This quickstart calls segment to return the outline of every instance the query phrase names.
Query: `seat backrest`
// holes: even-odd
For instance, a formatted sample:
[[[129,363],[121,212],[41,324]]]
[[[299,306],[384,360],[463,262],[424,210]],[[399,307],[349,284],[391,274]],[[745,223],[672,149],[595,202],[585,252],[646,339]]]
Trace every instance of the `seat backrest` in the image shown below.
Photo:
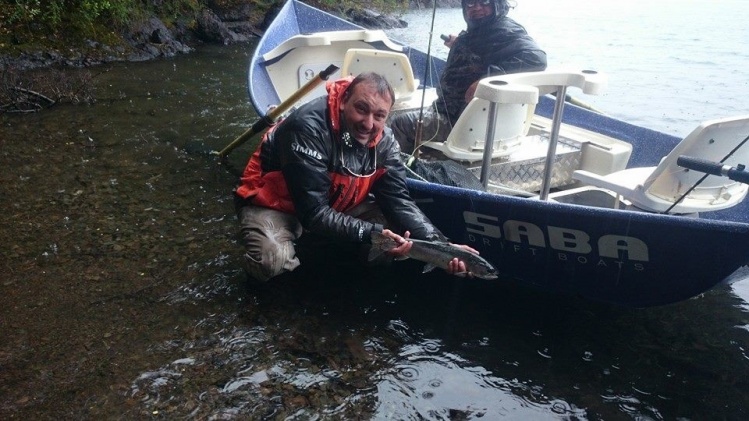
[[[265,98],[266,106],[276,105],[280,102],[287,99],[324,69],[332,64],[343,68],[343,59],[347,50],[354,48],[361,49],[381,49],[396,52],[404,52],[404,47],[391,41],[382,30],[360,30],[318,32],[311,34],[296,34],[263,55],[263,64],[270,80],[270,84],[275,90],[276,98]],[[320,84],[300,99],[297,105],[326,94],[325,84]],[[336,72],[330,76],[330,80],[334,80],[340,77],[341,73]]]
[[[395,102],[402,100],[411,96],[418,89],[418,84],[415,79],[408,57],[401,52],[372,49],[350,48],[345,54],[341,70],[341,74],[345,76],[351,75],[355,76],[366,71],[371,71],[379,74],[385,78],[391,85],[395,94]]]
[[[606,85],[605,75],[589,71],[548,70],[540,72],[528,72],[488,77],[481,80],[478,85],[474,97],[461,114],[444,144],[427,143],[423,145],[441,150],[448,158],[470,161],[480,161],[483,157],[483,151],[487,135],[489,108],[490,103],[497,104],[492,157],[497,158],[509,155],[520,148],[523,139],[528,133],[539,95],[556,91],[559,86],[571,86],[578,87],[588,94],[598,94]]]
[[[441,149],[444,154],[453,159],[468,161],[478,161],[482,159],[486,140],[490,105],[489,101],[480,98],[474,97],[466,107],[450,132],[446,141]],[[527,134],[536,104],[526,103],[524,104],[496,104],[497,116],[495,123],[494,134],[493,159],[509,155],[520,147],[522,138]],[[436,145],[428,143],[424,146]]]
[[[706,174],[698,171],[688,170],[677,165],[678,156],[685,155],[695,157],[714,162],[721,162],[725,165],[734,166],[741,164],[749,165],[749,115],[741,116],[703,122],[678,144],[660,163],[643,184],[643,188],[651,195],[670,201],[676,201]],[[680,203],[687,206],[690,201],[723,201],[738,195],[745,195],[747,191],[746,185],[725,177],[710,175]],[[726,158],[737,146],[738,148],[730,157]]]

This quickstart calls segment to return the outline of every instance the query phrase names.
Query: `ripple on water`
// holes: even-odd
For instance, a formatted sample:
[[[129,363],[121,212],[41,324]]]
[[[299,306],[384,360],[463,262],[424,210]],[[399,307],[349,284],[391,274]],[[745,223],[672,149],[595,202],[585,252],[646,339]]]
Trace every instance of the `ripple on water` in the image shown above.
[[[390,320],[387,326],[387,330],[393,334],[399,339],[406,343],[414,341],[409,332],[409,327],[407,323],[401,320]]]
[[[270,362],[268,335],[262,327],[248,329],[236,328],[229,330],[221,329],[214,333],[211,340],[204,338],[195,341],[171,342],[161,348],[174,351],[176,347],[189,354],[161,367],[144,372],[133,381],[131,387],[131,396],[139,401],[149,412],[156,411],[162,415],[168,415],[169,411],[181,414],[189,413],[209,417],[221,414],[249,412],[263,397],[261,387],[275,377],[284,376],[287,370]],[[224,324],[225,318],[216,315],[198,323],[205,328]],[[206,384],[202,379],[207,376],[214,380]]]
[[[519,419],[557,419],[561,416],[587,418],[586,412],[564,400],[547,396],[543,386],[525,384],[517,379],[509,380],[497,376],[491,371],[483,367],[474,365],[458,354],[444,351],[442,342],[434,339],[425,339],[419,342],[403,345],[393,366],[384,369],[378,377],[376,418],[397,419],[466,419],[477,418],[496,419],[510,416]]]
[[[543,388],[537,385],[535,393],[531,393],[531,388],[516,381],[509,381],[498,377],[483,367],[471,366],[462,367],[458,364],[448,362],[454,359],[448,355],[423,355],[416,359],[410,352],[408,361],[397,364],[382,376],[378,384],[377,396],[378,406],[374,418],[383,419],[469,419],[477,418],[492,419],[505,418],[509,416],[518,419],[557,419],[561,416],[587,418],[585,411],[561,399],[550,399],[543,394]]]
[[[195,303],[222,298],[231,297],[236,291],[237,287],[235,281],[238,269],[230,267],[228,256],[222,255],[206,263],[204,267],[221,267],[228,266],[227,270],[212,273],[208,279],[196,278],[180,285],[173,291],[168,294],[161,300],[170,304],[185,303]],[[199,270],[200,265],[194,264],[190,269]]]
[[[420,374],[418,368],[413,365],[403,365],[395,367],[396,372],[396,376],[401,380],[409,382],[413,381],[418,379]]]

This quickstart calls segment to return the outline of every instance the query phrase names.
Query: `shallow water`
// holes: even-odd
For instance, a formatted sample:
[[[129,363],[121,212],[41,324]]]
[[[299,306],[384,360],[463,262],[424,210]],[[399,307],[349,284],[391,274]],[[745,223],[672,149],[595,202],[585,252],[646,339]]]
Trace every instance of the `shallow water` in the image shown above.
[[[252,45],[201,48],[196,54],[163,61],[114,65],[97,77],[99,102],[90,106],[64,105],[35,115],[0,115],[3,263],[4,273],[0,292],[0,419],[192,418],[197,419],[499,419],[745,419],[749,410],[749,324],[746,281],[719,287],[695,299],[661,308],[626,309],[519,288],[511,282],[457,279],[441,273],[421,274],[419,266],[407,262],[382,271],[363,272],[344,265],[310,266],[272,285],[249,285],[240,269],[231,191],[252,147],[248,143],[232,153],[229,164],[220,166],[205,152],[222,148],[255,120],[245,90],[245,68]]]

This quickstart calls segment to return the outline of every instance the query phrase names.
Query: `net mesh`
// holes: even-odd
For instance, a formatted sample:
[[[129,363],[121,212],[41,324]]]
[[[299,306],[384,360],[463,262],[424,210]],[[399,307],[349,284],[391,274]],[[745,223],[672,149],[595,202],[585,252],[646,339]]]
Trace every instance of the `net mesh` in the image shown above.
[[[407,154],[402,154],[402,158],[408,170],[408,177],[424,181],[457,187],[484,191],[486,190],[478,178],[461,164],[455,161],[450,160],[428,161],[419,159]]]

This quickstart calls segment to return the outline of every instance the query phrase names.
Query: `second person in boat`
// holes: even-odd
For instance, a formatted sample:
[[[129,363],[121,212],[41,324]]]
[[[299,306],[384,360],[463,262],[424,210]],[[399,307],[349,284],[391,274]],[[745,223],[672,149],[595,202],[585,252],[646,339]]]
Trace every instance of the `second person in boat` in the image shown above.
[[[457,36],[451,34],[445,43],[450,49],[445,67],[441,76],[438,91],[438,97],[432,106],[424,111],[422,118],[422,141],[445,142],[451,129],[468,103],[472,99],[479,80],[485,77],[503,74],[545,70],[547,65],[546,54],[537,44],[522,26],[507,16],[510,7],[507,0],[462,0],[463,17],[468,27]],[[416,125],[421,111],[412,111],[393,115],[390,122],[393,133],[405,153],[413,152],[416,133]]]

